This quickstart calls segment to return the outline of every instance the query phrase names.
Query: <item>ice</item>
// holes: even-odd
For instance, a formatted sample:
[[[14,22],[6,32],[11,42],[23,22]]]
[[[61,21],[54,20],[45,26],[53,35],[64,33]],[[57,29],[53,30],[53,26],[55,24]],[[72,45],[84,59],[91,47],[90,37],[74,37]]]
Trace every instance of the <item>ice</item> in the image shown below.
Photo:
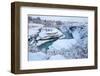
[[[65,59],[65,57],[61,55],[53,55],[55,56],[51,56],[50,59],[51,60],[61,60]]]
[[[37,42],[37,46],[39,46],[47,42],[52,41],[53,40],[41,40]]]
[[[75,39],[60,39],[62,40],[58,40],[53,43],[49,48],[50,49],[54,48],[58,50],[61,50],[63,48],[68,49],[72,47],[72,45],[75,45],[77,43]]]
[[[30,52],[29,53],[29,61],[34,60],[46,60],[47,56],[45,53],[39,52],[34,53]]]
[[[74,38],[78,40],[79,38],[80,40],[80,33],[79,35],[78,30],[77,30],[72,33]]]
[[[30,20],[28,26],[29,27],[28,34],[28,40],[29,56],[29,60],[49,60],[66,59],[70,59],[87,58],[88,56],[88,21],[87,23],[88,19],[87,17],[82,18],[84,17],[58,17],[52,16],[54,17],[50,16],[32,16],[31,22]]]

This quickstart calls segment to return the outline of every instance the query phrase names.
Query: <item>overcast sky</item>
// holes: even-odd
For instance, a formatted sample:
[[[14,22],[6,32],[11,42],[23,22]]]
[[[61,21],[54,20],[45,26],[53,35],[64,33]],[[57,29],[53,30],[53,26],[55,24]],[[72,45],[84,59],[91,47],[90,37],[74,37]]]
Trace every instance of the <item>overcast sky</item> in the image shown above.
[[[78,22],[88,22],[88,17],[75,16],[40,16],[32,15],[30,16],[34,18],[39,17],[44,20],[50,20],[61,21],[65,21]]]

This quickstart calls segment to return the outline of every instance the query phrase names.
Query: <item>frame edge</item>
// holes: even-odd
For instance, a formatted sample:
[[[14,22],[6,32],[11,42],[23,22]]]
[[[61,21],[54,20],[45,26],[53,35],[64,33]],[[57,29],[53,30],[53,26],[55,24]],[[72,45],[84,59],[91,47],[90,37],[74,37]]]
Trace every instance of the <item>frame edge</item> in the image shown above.
[[[42,69],[41,71],[41,69],[31,70],[20,70],[19,65],[20,67],[20,63],[16,61],[20,61],[18,56],[21,56],[19,55],[18,55],[20,51],[20,50],[17,49],[16,51],[16,47],[20,47],[17,45],[18,44],[19,44],[17,41],[20,41],[15,37],[18,37],[19,39],[20,35],[20,29],[18,29],[20,26],[18,24],[20,23],[15,23],[20,21],[18,19],[21,17],[17,17],[17,19],[14,17],[19,16],[19,11],[18,11],[20,6],[28,6],[29,2],[25,3],[27,2],[12,2],[11,5],[11,72],[15,74],[19,74],[32,73],[38,73],[42,72],[40,73],[45,72],[54,72],[55,69],[55,73],[57,71],[66,71],[81,70],[96,69],[97,69],[98,64],[97,63],[98,59],[97,61],[97,45],[98,47],[97,42],[98,41],[97,38],[98,34],[97,36],[98,33],[97,28],[97,7],[93,7],[90,9],[90,7],[92,6],[90,6],[85,10],[89,10],[87,9],[92,10],[94,10],[95,14],[95,21],[96,19],[95,24],[95,44],[94,42],[95,46],[95,49],[94,47],[95,51],[95,61],[94,66],[90,66],[84,67],[86,66],[82,67],[78,67],[64,68],[52,68],[52,70],[47,68],[46,69]],[[40,8],[41,4],[44,8],[47,4],[48,3],[31,3],[32,4],[30,5],[29,6],[34,6],[32,5],[34,4],[38,7],[39,6]],[[62,7],[60,8],[65,8],[66,5],[56,4],[58,6]],[[54,6],[55,4],[49,4],[48,7],[51,5],[53,5]],[[16,8],[17,5],[15,4],[18,4],[18,6],[16,11]],[[17,10],[17,12],[18,14],[17,16],[15,12],[16,12]],[[71,8],[72,10],[72,6],[75,6],[73,5],[71,5]],[[57,8],[58,7],[51,7],[53,8]],[[79,7],[80,6],[76,6],[76,4],[75,7]],[[38,5],[36,4],[40,4],[40,6]],[[84,6],[82,7],[86,7],[88,6]],[[79,8],[77,9],[82,9],[80,8]],[[15,30],[16,27],[18,28],[16,29]],[[18,52],[17,54],[15,53]],[[18,43],[16,44],[16,42]],[[23,4],[25,5],[22,5]],[[19,21],[16,21],[17,20]],[[37,71],[38,70],[40,71]]]
[[[15,3],[11,3],[11,72],[14,73],[15,71]]]

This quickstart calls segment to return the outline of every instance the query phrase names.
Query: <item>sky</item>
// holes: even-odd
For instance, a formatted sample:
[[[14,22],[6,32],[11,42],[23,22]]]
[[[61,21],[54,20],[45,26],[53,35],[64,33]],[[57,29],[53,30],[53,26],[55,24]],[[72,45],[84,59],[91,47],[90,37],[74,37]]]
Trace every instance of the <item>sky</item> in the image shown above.
[[[43,15],[44,16],[40,15],[29,15],[34,18],[35,18],[39,17],[44,20],[50,20],[61,21],[65,21],[78,22],[88,22],[88,17],[76,16],[53,16],[47,15],[49,16]]]

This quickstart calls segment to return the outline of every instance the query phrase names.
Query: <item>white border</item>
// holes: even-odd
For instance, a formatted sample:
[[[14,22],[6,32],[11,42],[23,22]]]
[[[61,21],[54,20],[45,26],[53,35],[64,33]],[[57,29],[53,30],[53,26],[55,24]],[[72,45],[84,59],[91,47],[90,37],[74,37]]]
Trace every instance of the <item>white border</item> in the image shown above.
[[[63,9],[51,8],[53,9],[49,8],[45,8],[33,7],[21,7],[20,10],[20,18],[21,16],[20,25],[21,34],[20,37],[20,45],[21,43],[20,50],[20,69],[23,70],[35,69],[50,68],[66,67],[84,66],[87,66],[94,65],[94,11],[78,10]],[[28,14],[34,14],[49,15],[54,15],[69,16],[82,16],[86,17],[87,15],[88,19],[88,59],[73,59],[63,60],[47,61],[29,61],[27,60],[28,54],[28,49],[27,51],[28,47],[27,36],[28,28],[27,30],[28,25],[27,27],[28,22],[27,17]]]

